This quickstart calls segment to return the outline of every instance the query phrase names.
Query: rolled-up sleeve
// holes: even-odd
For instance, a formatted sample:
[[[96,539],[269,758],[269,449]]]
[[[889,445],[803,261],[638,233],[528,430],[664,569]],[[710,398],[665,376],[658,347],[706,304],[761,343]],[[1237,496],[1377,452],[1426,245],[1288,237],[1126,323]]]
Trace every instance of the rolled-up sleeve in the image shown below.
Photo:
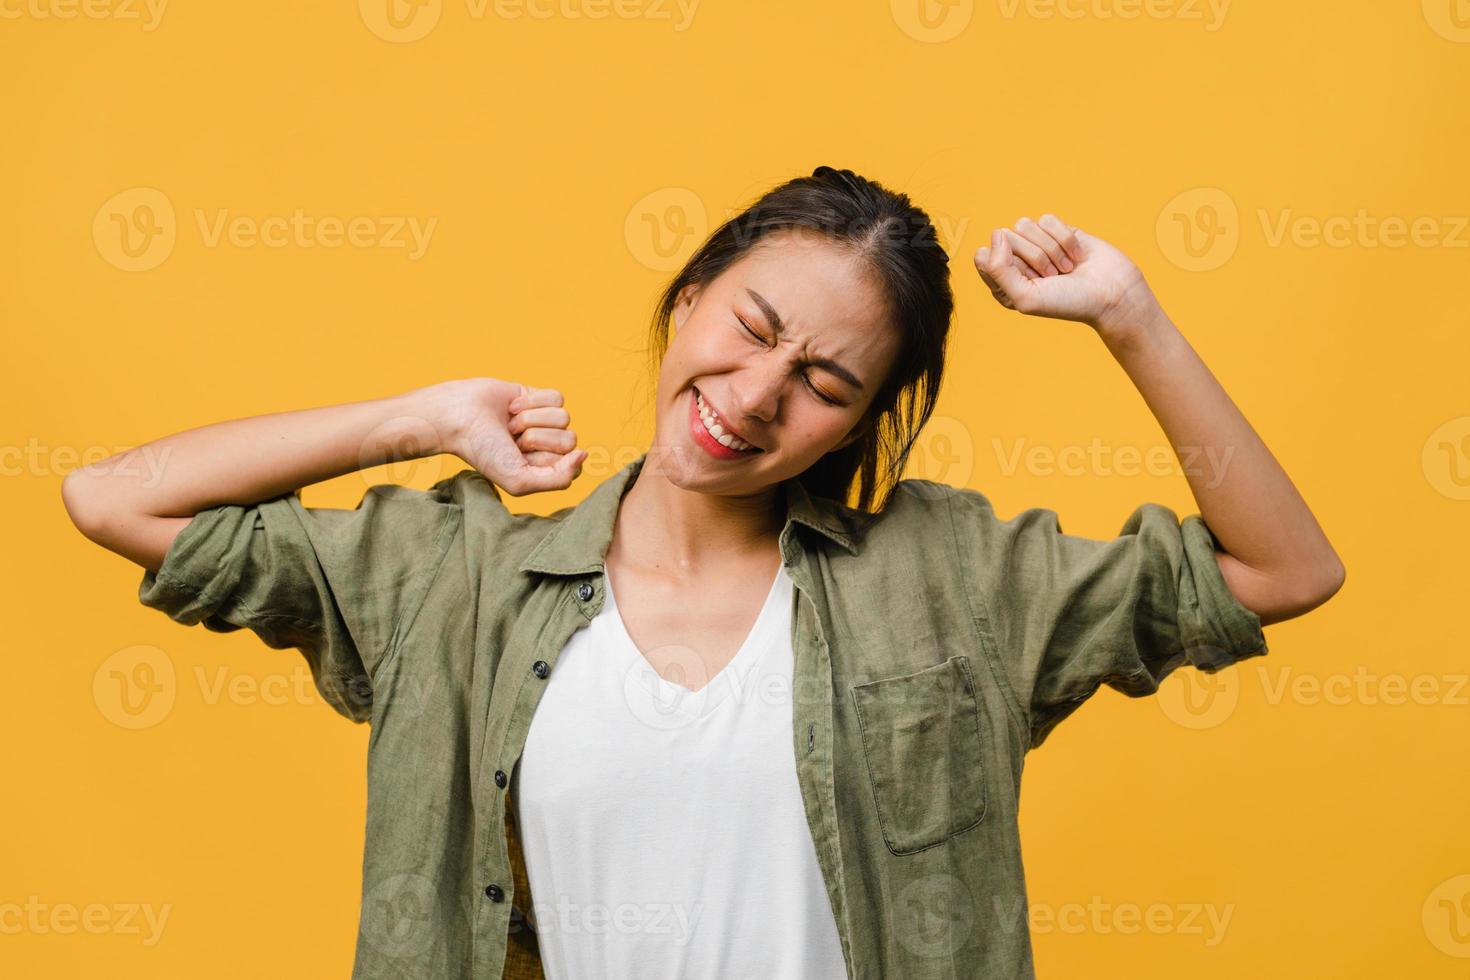
[[[1031,747],[1038,747],[1052,729],[1104,684],[1132,697],[1154,694],[1167,674],[1186,664],[1209,673],[1268,651],[1259,617],[1236,599],[1220,572],[1215,538],[1199,513],[1180,519],[1170,507],[1145,502],[1130,514],[1116,538],[1097,540],[1062,533],[1055,511],[1034,507],[1002,522],[981,493],[962,489],[951,499],[964,545],[969,547],[970,576],[981,619],[1030,727]]]
[[[272,649],[298,648],[306,659],[319,692],[336,711],[358,723],[371,718],[372,679],[418,611],[461,520],[460,506],[452,501],[443,482],[426,491],[388,484],[370,487],[355,509],[307,508],[296,491],[251,505],[222,505],[200,511],[175,537],[158,571],[145,570],[139,588],[139,601],[186,625],[200,623],[213,632],[253,631]]]

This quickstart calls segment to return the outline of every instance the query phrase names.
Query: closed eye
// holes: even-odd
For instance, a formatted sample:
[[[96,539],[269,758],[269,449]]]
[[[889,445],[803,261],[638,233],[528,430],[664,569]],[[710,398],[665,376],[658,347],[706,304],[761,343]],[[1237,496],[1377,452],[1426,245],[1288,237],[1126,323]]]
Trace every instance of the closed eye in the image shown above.
[[[839,401],[828,396],[812,384],[808,376],[803,373],[802,381],[815,397],[827,404],[835,407],[841,405]],[[761,344],[766,345],[764,337],[759,334],[741,317],[737,315],[737,319],[748,333]]]
[[[759,334],[741,317],[737,316],[737,319],[748,333],[754,338],[764,344],[765,342],[764,338]]]

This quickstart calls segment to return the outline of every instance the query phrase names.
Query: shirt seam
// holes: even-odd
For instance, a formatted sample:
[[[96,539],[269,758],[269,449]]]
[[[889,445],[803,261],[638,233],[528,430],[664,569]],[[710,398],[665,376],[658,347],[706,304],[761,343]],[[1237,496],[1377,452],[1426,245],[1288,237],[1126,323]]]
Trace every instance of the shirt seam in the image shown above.
[[[971,619],[971,624],[979,640],[980,650],[994,679],[1001,690],[1004,701],[1015,722],[1019,724],[1029,743],[1032,719],[1030,711],[1022,705],[998,661],[998,654],[994,647],[994,638],[990,631],[991,618],[989,609],[982,598],[974,594],[975,586],[968,573],[963,541],[959,533],[958,525],[953,508],[953,491],[945,495],[946,509],[957,552],[964,599]],[[977,604],[980,608],[980,615],[976,612]]]
[[[323,625],[319,619],[308,619],[281,613],[262,612],[251,606],[237,600],[229,603],[226,608],[243,612],[251,622],[278,621],[293,623],[309,627],[317,634],[323,633]],[[211,606],[216,606],[216,597],[207,589],[201,589],[174,575],[160,570],[155,572],[155,579],[165,582],[171,589],[182,592]],[[217,608],[205,618],[222,617],[221,609]]]
[[[435,546],[438,552],[434,560],[433,570],[411,612],[401,610],[392,625],[389,646],[368,676],[370,686],[376,685],[378,677],[397,656],[403,645],[407,633],[413,626],[420,612],[425,605],[447,561],[452,543],[462,524],[462,510],[457,505],[449,510],[437,534]]]

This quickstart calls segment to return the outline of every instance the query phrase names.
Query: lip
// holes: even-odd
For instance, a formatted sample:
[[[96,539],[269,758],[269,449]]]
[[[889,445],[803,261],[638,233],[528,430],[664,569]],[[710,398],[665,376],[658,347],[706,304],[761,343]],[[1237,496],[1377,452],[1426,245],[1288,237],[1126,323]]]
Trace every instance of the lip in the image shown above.
[[[689,422],[693,437],[705,450],[715,457],[726,460],[748,459],[761,454],[764,450],[760,447],[756,447],[755,451],[740,451],[720,444],[707,430],[699,413],[698,401],[701,393],[692,385],[689,400]],[[734,436],[748,442],[740,433],[726,424],[724,417],[706,397],[705,404],[715,415],[722,429]]]

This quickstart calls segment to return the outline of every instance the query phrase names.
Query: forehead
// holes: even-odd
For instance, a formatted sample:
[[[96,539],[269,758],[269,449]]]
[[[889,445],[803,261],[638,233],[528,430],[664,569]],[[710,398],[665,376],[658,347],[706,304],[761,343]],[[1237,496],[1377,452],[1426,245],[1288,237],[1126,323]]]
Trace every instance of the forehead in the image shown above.
[[[888,333],[888,311],[876,276],[865,259],[811,230],[767,234],[719,278],[734,302],[756,305],[746,290],[754,290],[768,301],[782,321],[784,333],[796,338],[839,340],[834,331],[848,338],[863,347],[862,337],[875,342]]]

